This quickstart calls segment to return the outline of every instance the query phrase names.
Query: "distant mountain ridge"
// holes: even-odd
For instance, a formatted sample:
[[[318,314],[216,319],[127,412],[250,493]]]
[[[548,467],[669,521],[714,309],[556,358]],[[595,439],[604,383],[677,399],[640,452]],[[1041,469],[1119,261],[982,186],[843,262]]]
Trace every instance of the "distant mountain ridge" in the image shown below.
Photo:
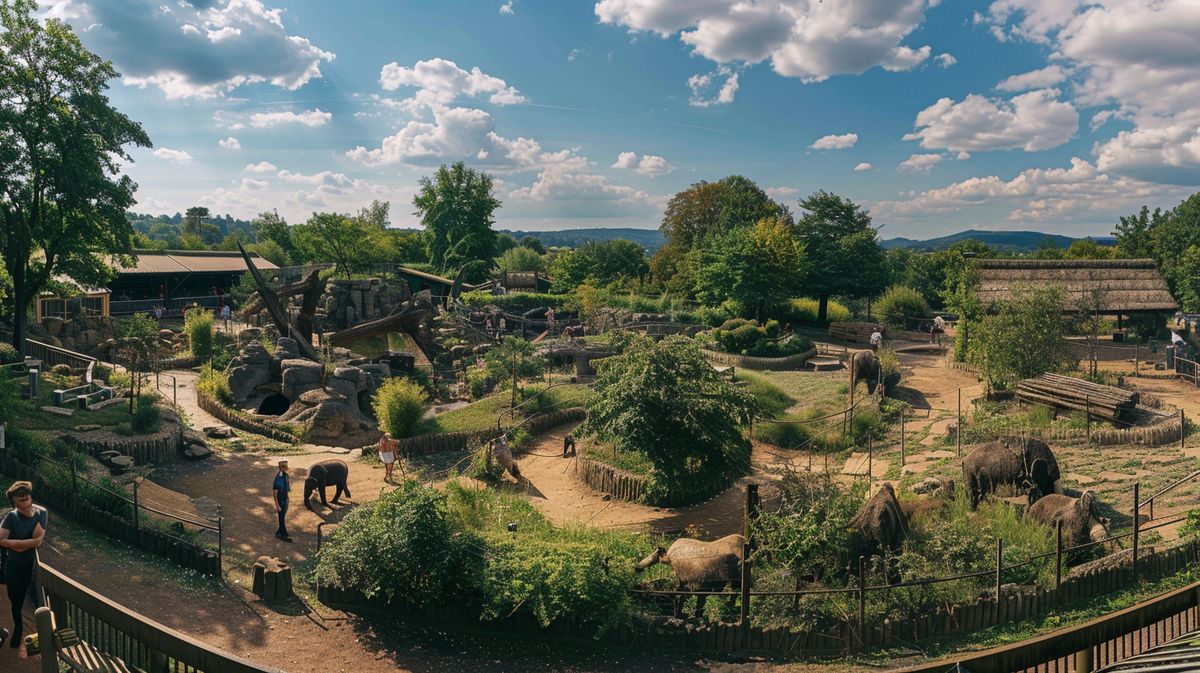
[[[1032,231],[992,231],[969,230],[949,235],[923,240],[900,237],[881,240],[881,246],[886,249],[901,248],[930,251],[948,248],[955,243],[969,239],[977,240],[993,248],[1009,252],[1027,252],[1036,250],[1048,241],[1057,247],[1066,248],[1076,241],[1087,237],[1075,237]],[[588,241],[600,242],[615,239],[632,240],[652,254],[666,243],[661,231],[654,229],[618,228],[588,228],[579,229],[544,231],[502,231],[520,239],[526,236],[535,237],[548,247],[577,247]],[[1111,237],[1091,237],[1098,243],[1111,246],[1116,241]]]
[[[976,240],[996,249],[1013,252],[1026,252],[1036,250],[1047,242],[1061,248],[1067,248],[1074,242],[1088,237],[1075,237],[1032,231],[990,231],[969,230],[945,236],[922,240],[899,237],[880,241],[884,249],[903,248],[918,250],[938,250],[947,248],[956,243],[970,239]],[[1115,239],[1111,237],[1090,237],[1098,243],[1105,245],[1115,244]]]

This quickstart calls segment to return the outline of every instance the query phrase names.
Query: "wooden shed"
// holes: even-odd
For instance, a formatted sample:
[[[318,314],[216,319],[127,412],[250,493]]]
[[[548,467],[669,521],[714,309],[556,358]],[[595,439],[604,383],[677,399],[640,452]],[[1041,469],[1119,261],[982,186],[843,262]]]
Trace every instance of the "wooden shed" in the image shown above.
[[[1065,289],[1063,312],[1074,312],[1090,293],[1099,290],[1099,313],[1117,316],[1142,313],[1173,312],[1178,308],[1163,277],[1151,259],[1078,260],[988,259],[978,259],[976,263],[978,271],[978,297],[982,305],[987,307],[1012,297],[1014,290],[1024,286],[1036,287],[1057,284]]]

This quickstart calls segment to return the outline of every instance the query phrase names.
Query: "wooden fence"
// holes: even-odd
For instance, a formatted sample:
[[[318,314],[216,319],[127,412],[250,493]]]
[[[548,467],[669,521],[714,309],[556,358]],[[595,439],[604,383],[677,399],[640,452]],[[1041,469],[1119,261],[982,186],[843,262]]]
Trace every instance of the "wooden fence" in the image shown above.
[[[93,379],[94,369],[97,362],[96,358],[73,351],[31,339],[26,338],[24,346],[25,355],[42,361],[44,371],[55,365],[64,364],[70,366],[72,370],[82,371],[84,383],[91,383]]]
[[[62,433],[60,438],[81,451],[97,457],[104,451],[113,450],[133,458],[136,465],[144,465],[168,461],[176,457],[183,447],[183,426],[178,423],[165,423],[163,429],[149,435],[132,437],[120,437],[112,436],[102,439],[94,439],[81,434],[71,433]]]
[[[645,478],[625,471],[596,460],[580,457],[575,463],[573,468],[576,476],[592,489],[618,499],[633,502],[641,502],[645,493]]]
[[[284,429],[262,422],[239,410],[226,406],[198,387],[195,391],[198,405],[204,410],[225,423],[235,428],[290,444],[298,444],[302,441],[300,437]]]
[[[706,357],[714,363],[753,370],[772,370],[776,371],[801,369],[808,360],[817,354],[817,349],[814,347],[805,352],[788,356],[775,358],[767,357],[748,356],[709,350],[703,350]]]
[[[39,579],[48,607],[53,615],[53,629],[69,628],[89,646],[109,657],[122,660],[131,670],[178,673],[283,673],[282,670],[253,663],[178,632],[108,599],[69,578],[52,567],[42,563],[39,569]],[[43,657],[58,656],[57,650],[48,650],[43,639]]]

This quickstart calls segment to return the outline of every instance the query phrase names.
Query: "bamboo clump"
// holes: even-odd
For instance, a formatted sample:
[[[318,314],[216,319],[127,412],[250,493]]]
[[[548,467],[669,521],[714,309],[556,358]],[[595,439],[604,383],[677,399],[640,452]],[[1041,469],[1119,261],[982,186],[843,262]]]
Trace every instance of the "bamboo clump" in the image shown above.
[[[1033,378],[1021,380],[1017,385],[1016,392],[1018,400],[1037,403],[1074,410],[1088,412],[1093,415],[1111,421],[1118,420],[1124,413],[1134,410],[1139,400],[1139,393],[1114,387],[1097,384],[1077,378],[1047,373]]]

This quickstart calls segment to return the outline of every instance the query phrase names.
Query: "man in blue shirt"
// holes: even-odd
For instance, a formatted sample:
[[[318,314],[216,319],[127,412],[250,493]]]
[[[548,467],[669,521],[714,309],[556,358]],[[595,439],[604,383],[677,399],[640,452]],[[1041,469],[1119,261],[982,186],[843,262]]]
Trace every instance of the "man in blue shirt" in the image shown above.
[[[278,528],[275,534],[277,538],[286,542],[292,541],[286,528],[285,519],[287,513],[290,488],[290,478],[288,474],[288,460],[279,460],[278,465],[278,471],[273,483],[272,490],[274,504],[278,519]]]

